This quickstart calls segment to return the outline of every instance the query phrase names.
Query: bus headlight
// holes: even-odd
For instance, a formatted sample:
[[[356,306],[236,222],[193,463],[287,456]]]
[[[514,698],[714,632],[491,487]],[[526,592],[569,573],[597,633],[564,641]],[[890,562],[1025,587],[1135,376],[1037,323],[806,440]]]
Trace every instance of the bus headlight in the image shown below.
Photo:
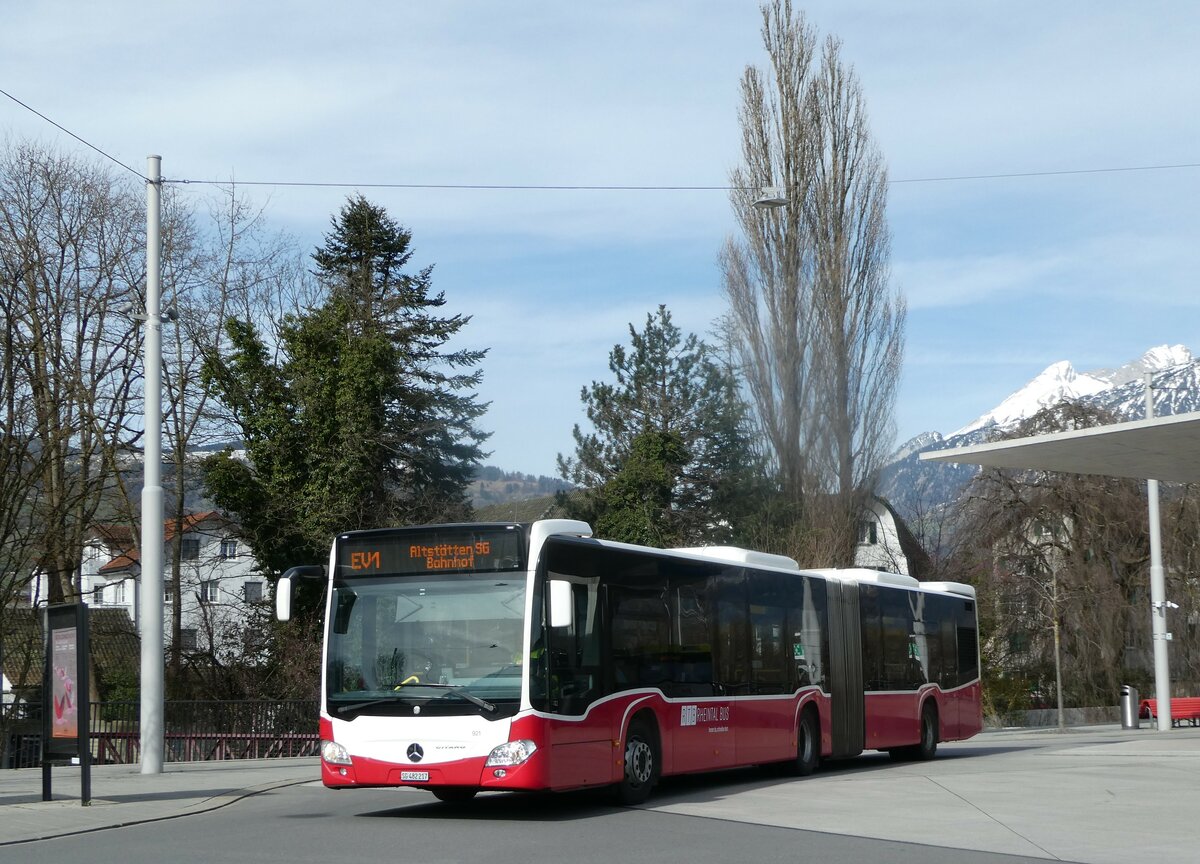
[[[538,747],[533,740],[523,739],[505,743],[492,750],[487,759],[486,766],[513,766],[522,764],[530,758]]]
[[[323,760],[327,763],[337,765],[351,765],[352,763],[350,755],[345,747],[331,740],[323,740],[321,743],[321,755]]]

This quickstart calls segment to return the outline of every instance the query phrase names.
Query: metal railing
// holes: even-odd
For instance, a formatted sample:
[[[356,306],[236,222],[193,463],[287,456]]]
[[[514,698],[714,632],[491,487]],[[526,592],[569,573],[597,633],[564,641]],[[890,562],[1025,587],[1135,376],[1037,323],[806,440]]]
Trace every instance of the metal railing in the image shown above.
[[[313,756],[319,752],[318,707],[316,700],[246,701],[169,701],[164,704],[164,761],[173,762]],[[140,706],[136,701],[90,703],[90,741],[93,764],[131,764],[140,760]],[[40,765],[41,731],[39,706],[25,706],[22,719],[11,721],[0,744],[0,768],[36,767]]]

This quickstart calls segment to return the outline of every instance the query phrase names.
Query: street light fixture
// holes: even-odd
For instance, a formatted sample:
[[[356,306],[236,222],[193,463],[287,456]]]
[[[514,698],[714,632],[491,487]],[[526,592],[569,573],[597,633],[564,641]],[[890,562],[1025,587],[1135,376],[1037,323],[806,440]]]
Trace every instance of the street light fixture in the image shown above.
[[[763,187],[759,198],[752,202],[752,206],[756,209],[765,211],[779,209],[786,206],[789,202],[788,198],[783,194],[783,190],[780,187],[773,186],[769,187]]]

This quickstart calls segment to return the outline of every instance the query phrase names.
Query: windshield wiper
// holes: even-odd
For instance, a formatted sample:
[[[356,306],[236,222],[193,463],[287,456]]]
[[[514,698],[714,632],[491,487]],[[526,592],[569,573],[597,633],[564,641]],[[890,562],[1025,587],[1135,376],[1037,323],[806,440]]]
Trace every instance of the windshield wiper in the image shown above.
[[[494,704],[472,694],[465,689],[463,685],[458,685],[420,682],[419,683],[407,684],[403,686],[412,686],[425,687],[444,690],[459,696],[476,705],[490,712],[495,712],[497,709]]]
[[[397,701],[402,697],[397,696],[376,699],[344,705],[334,705],[335,710],[340,714],[359,710],[384,704],[391,704]]]
[[[418,682],[404,682],[395,688],[397,692],[403,687],[422,687],[445,690],[466,700],[489,712],[494,713],[497,709],[494,704],[466,691],[462,685],[458,685]],[[390,704],[404,697],[398,692],[392,696],[343,705],[336,706],[338,713],[342,714],[384,704]]]

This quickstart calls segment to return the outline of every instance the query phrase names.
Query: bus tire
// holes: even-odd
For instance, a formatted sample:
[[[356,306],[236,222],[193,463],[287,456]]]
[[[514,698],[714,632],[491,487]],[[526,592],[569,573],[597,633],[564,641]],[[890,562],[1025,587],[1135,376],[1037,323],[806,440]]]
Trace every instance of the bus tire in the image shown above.
[[[795,758],[787,764],[791,774],[795,776],[807,776],[812,774],[819,765],[820,757],[820,734],[818,714],[814,709],[808,708],[803,711],[797,729],[797,753]]]
[[[439,787],[431,790],[436,798],[441,801],[446,803],[455,804],[464,803],[474,798],[478,791],[475,787]]]
[[[921,718],[921,737],[919,743],[911,749],[911,758],[921,761],[927,761],[933,759],[936,754],[939,736],[938,731],[938,715],[936,705],[930,700],[924,706]]]
[[[639,805],[647,800],[656,781],[660,769],[658,744],[652,725],[642,718],[636,718],[630,723],[625,740],[623,766],[623,777],[616,787],[616,798],[619,803],[626,806]]]

